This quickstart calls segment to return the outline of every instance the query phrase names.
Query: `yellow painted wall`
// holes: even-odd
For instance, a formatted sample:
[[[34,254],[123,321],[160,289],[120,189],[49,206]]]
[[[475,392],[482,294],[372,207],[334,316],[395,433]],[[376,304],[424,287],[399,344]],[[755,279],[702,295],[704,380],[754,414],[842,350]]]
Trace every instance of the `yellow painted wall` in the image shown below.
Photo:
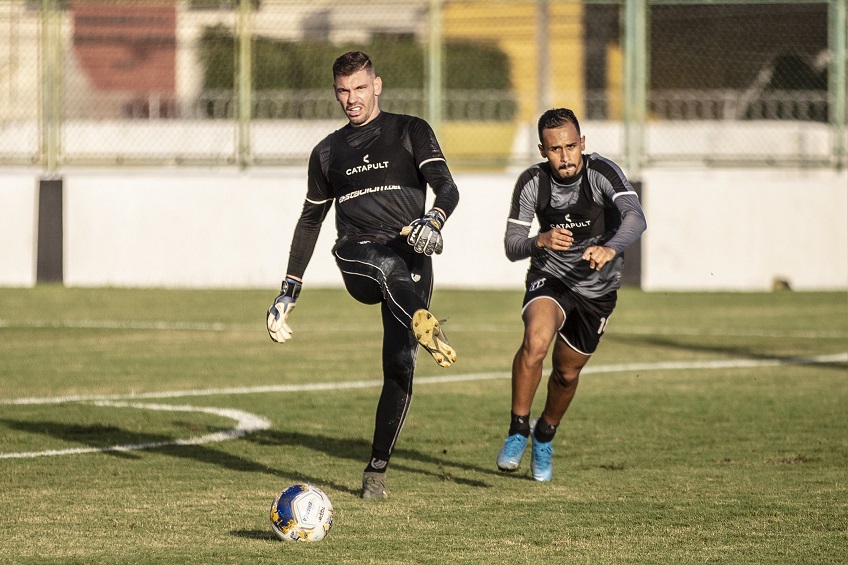
[[[621,97],[623,90],[623,56],[621,46],[617,43],[610,43],[607,47],[606,51],[607,67],[606,80],[607,98],[609,101],[607,118],[611,120],[619,120],[623,118],[623,101]]]
[[[443,32],[446,40],[455,39],[484,40],[495,42],[509,57],[511,62],[511,83],[518,98],[518,120],[534,122],[537,118],[539,52],[537,45],[537,1],[501,3],[471,0],[446,2],[443,9]],[[565,1],[548,3],[549,77],[551,106],[564,106],[572,108],[578,115],[582,115],[584,107],[583,30],[582,24],[583,12],[582,1]]]

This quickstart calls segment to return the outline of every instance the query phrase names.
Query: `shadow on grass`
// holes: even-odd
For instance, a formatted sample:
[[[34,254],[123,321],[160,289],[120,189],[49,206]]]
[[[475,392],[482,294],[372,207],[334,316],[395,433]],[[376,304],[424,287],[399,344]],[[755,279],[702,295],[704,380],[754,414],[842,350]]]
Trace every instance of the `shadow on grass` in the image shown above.
[[[44,421],[21,421],[9,419],[0,419],[0,423],[11,429],[33,434],[39,434],[101,450],[104,455],[137,461],[143,457],[140,450],[211,464],[232,471],[270,474],[281,479],[281,483],[303,482],[323,485],[358,497],[360,485],[357,476],[355,487],[330,480],[326,477],[306,474],[299,469],[274,468],[204,445],[169,445],[144,448],[140,446],[174,441],[174,438],[164,435],[132,432],[113,426],[94,425],[90,426]],[[244,436],[241,440],[269,447],[298,446],[317,450],[335,458],[364,461],[370,452],[370,446],[365,440],[340,438],[291,432],[266,431]],[[415,450],[398,450],[392,462],[392,468],[406,471],[477,488],[489,488],[488,484],[482,481],[454,476],[444,469],[451,467],[472,472],[493,473],[489,470],[463,464],[458,464],[424,454]],[[411,461],[438,467],[438,472],[423,469],[421,465],[408,465],[403,461]],[[118,450],[109,446],[124,446]],[[210,429],[209,431],[223,431],[223,429]]]
[[[352,460],[366,462],[371,450],[371,444],[363,439],[350,439],[308,434],[290,431],[266,430],[254,433],[243,439],[262,445],[287,446],[302,446],[324,453],[332,457]],[[447,468],[484,474],[498,475],[495,471],[490,469],[451,461],[414,450],[406,449],[398,449],[392,454],[391,469],[398,469],[478,488],[487,488],[491,486],[483,481],[456,477]],[[436,466],[440,472],[427,471],[419,466],[409,465],[407,461]]]
[[[230,533],[231,536],[252,540],[263,541],[267,541],[280,542],[279,538],[270,529],[266,530],[232,530]]]
[[[11,429],[29,433],[46,435],[63,441],[81,444],[97,449],[102,449],[102,455],[134,460],[143,458],[141,450],[135,450],[131,447],[175,441],[173,437],[163,435],[132,432],[112,426],[85,426],[45,421],[21,421],[2,419],[0,423]],[[326,485],[343,492],[358,494],[358,489],[329,481],[324,477],[307,475],[296,469],[276,469],[217,449],[202,445],[166,445],[157,447],[145,448],[144,451],[180,458],[188,459],[218,466],[231,471],[269,474],[284,479],[280,482],[308,482]],[[209,432],[224,431],[224,428],[213,429]],[[126,446],[121,449],[114,449],[109,446]]]
[[[651,336],[617,335],[611,334],[606,336],[606,340],[622,343],[640,345],[650,348],[664,348],[678,351],[685,350],[701,353],[707,352],[720,354],[730,357],[739,357],[748,359],[764,361],[775,360],[783,361],[789,364],[801,358],[812,357],[818,354],[802,355],[783,355],[771,353],[762,353],[743,343],[716,345],[711,345],[704,343],[692,343],[693,336],[665,337]],[[848,367],[847,363],[840,362],[832,363],[817,363],[816,366],[830,370],[835,370],[843,374]]]

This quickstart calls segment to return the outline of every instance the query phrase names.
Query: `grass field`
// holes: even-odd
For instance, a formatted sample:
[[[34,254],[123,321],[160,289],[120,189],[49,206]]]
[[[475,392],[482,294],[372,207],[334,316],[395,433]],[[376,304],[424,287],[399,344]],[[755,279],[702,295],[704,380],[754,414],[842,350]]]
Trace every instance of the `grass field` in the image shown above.
[[[380,311],[356,303],[342,291],[306,288],[290,320],[296,337],[284,346],[272,344],[264,328],[264,315],[274,291],[81,289],[41,286],[34,289],[0,289],[0,563],[705,563],[845,563],[848,552],[848,293],[709,294],[620,292],[619,305],[555,441],[553,483],[532,482],[525,463],[517,474],[500,474],[493,463],[509,421],[509,367],[521,336],[519,292],[443,291],[434,296],[433,312],[450,318],[446,328],[460,360],[448,370],[441,369],[425,354],[420,356],[413,404],[389,470],[390,499],[366,502],[356,497],[370,445],[380,374]],[[267,513],[276,492],[292,482],[312,482],[325,490],[335,506],[335,525],[325,542],[286,545],[272,536]]]

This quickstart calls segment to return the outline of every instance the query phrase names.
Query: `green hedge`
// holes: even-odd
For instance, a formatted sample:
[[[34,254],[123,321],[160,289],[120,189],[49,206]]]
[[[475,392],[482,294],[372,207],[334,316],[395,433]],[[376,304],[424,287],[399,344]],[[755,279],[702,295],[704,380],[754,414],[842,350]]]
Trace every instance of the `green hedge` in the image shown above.
[[[336,45],[323,41],[286,42],[263,37],[256,37],[253,44],[254,63],[252,80],[255,91],[326,89],[327,96],[332,97],[332,63],[342,53],[352,50],[362,50],[370,55],[387,89],[424,89],[426,52],[422,46],[410,37],[375,36],[369,43]],[[506,54],[494,45],[453,41],[444,45],[444,87],[449,90],[483,90],[509,92],[511,87],[509,80],[509,60]],[[204,71],[203,87],[208,90],[228,91],[233,89],[235,73],[234,65],[237,42],[232,32],[223,26],[205,28],[200,45],[200,58]],[[506,113],[511,115],[515,108],[510,107]]]

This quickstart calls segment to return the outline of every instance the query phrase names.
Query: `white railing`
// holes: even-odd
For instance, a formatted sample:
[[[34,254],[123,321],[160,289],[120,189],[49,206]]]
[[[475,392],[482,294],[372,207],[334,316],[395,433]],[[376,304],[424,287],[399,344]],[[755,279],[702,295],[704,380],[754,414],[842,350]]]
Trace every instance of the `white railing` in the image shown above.
[[[753,93],[731,89],[694,90],[654,90],[649,92],[648,110],[651,119],[670,120],[776,120],[827,121],[828,113],[827,91],[817,90],[772,91]],[[154,93],[129,98],[122,106],[122,117],[134,119],[234,119],[237,101],[232,90],[206,90],[192,100],[176,101],[172,94]],[[333,119],[339,117],[337,103],[330,92],[323,90],[287,90],[259,91],[252,93],[253,119]],[[516,99],[511,93],[498,90],[447,90],[442,101],[443,120],[508,121],[514,118],[516,111]],[[421,89],[398,89],[386,93],[381,100],[381,107],[389,111],[422,115],[426,112],[426,95]],[[621,105],[604,91],[590,91],[585,94],[586,117],[596,120],[611,119],[611,108]]]

